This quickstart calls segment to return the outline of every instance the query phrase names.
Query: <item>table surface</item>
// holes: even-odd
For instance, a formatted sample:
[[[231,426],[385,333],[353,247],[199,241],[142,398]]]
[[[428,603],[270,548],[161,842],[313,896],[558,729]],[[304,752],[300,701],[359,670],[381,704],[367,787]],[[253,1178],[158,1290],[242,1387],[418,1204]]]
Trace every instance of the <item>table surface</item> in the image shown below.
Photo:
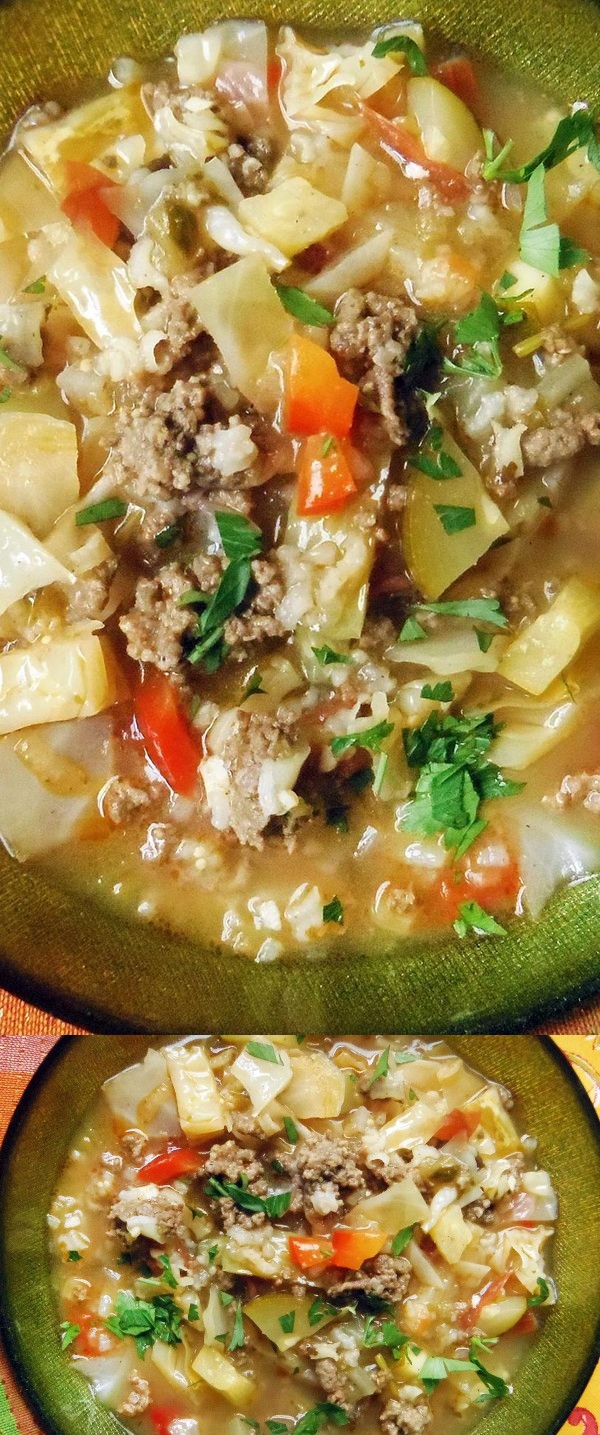
[[[0,1036],[0,1142],[16,1105],[32,1074],[56,1040],[56,1035]],[[4,1353],[0,1347],[0,1435],[41,1435],[40,1429],[17,1389]],[[563,1035],[555,1038],[569,1058],[585,1086],[600,1117],[600,1035]],[[600,1364],[581,1398],[581,1403],[572,1413],[560,1435],[573,1435],[573,1430],[579,1430],[581,1435],[600,1435]]]

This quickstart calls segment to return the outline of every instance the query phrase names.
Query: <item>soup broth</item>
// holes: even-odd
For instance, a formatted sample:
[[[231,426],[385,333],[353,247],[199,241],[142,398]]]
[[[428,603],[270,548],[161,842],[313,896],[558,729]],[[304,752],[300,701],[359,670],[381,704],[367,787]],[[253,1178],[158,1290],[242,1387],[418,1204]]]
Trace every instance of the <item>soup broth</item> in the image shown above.
[[[455,1435],[484,1421],[489,1400],[510,1400],[521,1362],[535,1339],[543,1338],[544,1309],[557,1299],[547,1262],[557,1209],[550,1176],[536,1166],[534,1136],[519,1133],[519,1109],[506,1090],[470,1068],[441,1041],[391,1038],[190,1038],[149,1051],[144,1061],[109,1079],[74,1143],[49,1215],[62,1347],[98,1397],[140,1435],[198,1435],[198,1431],[299,1435],[346,1426],[369,1435]]]
[[[556,885],[599,870],[600,471],[598,150],[593,117],[583,105],[567,114],[530,84],[433,44],[416,23],[396,24],[365,37],[268,32],[261,22],[228,22],[182,38],[163,65],[116,61],[106,87],[62,115],[52,103],[25,114],[0,165],[0,734],[0,837],[17,860],[38,862],[127,910],[269,962],[292,951],[439,931],[501,932],[511,911],[537,916]]]

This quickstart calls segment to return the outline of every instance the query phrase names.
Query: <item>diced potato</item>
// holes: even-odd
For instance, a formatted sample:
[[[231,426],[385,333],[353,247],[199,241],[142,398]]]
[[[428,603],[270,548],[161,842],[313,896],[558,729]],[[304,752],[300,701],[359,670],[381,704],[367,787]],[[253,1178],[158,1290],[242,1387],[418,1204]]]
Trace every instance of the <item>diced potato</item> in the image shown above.
[[[200,283],[190,294],[190,301],[196,308],[202,323],[217,345],[233,382],[246,396],[263,408],[276,405],[279,397],[281,379],[276,369],[270,366],[271,355],[283,349],[292,332],[292,320],[283,307],[271,282],[264,260],[257,256],[247,256]]]
[[[295,1117],[301,1120],[336,1118],[341,1112],[345,1095],[345,1079],[343,1073],[324,1052],[299,1049],[291,1054],[292,1079],[286,1090],[285,1103]]]
[[[39,178],[22,153],[15,149],[10,149],[0,163],[0,241],[26,234],[34,233],[46,225],[61,219],[61,210],[49,189]]]
[[[191,1139],[197,1139],[222,1132],[225,1128],[225,1116],[215,1077],[205,1052],[201,1046],[178,1046],[167,1049],[166,1056],[169,1072],[175,1093],[182,1131]]]
[[[527,1299],[522,1295],[509,1296],[502,1300],[484,1305],[481,1309],[478,1316],[478,1323],[486,1336],[496,1338],[504,1334],[518,1323],[527,1310]]]
[[[141,337],[141,329],[134,308],[135,291],[130,281],[125,264],[90,231],[77,231],[65,222],[64,239],[55,249],[47,268],[47,275],[89,338],[102,349],[123,338],[137,343]]]
[[[348,1224],[360,1226],[372,1221],[391,1236],[411,1225],[424,1221],[429,1214],[429,1208],[422,1195],[411,1178],[406,1178],[401,1181],[394,1183],[378,1195],[370,1196],[359,1202],[353,1207],[348,1218]]]
[[[444,431],[443,448],[461,468],[461,475],[441,482],[420,472],[411,477],[403,530],[404,541],[409,568],[417,586],[428,600],[436,599],[460,576],[474,566],[495,540],[507,532],[509,526],[498,507],[488,495],[478,472],[448,433]],[[435,509],[436,504],[453,505],[475,509],[476,522],[473,526],[450,534],[446,533]]]
[[[600,625],[600,588],[573,576],[565,585],[547,611],[541,615],[514,639],[500,663],[499,671],[502,676],[533,695],[540,695],[567,666]]]
[[[286,1351],[303,1339],[314,1338],[317,1327],[311,1326],[308,1316],[314,1299],[310,1296],[292,1298],[284,1292],[275,1292],[252,1299],[244,1308],[244,1313],[271,1342],[281,1351]],[[283,1332],[279,1319],[290,1312],[294,1313],[294,1325],[292,1332]],[[319,1332],[336,1317],[336,1312],[317,1322]]]
[[[45,538],[56,518],[80,496],[77,469],[77,434],[73,424],[41,414],[6,413],[0,414],[0,505],[26,523],[38,538]]]
[[[443,1210],[430,1231],[430,1235],[441,1254],[448,1264],[453,1265],[460,1261],[466,1248],[471,1240],[471,1232],[465,1220],[461,1208],[455,1203]]]
[[[285,1051],[278,1052],[279,1059],[277,1063],[261,1059],[251,1054],[244,1048],[231,1067],[231,1073],[241,1084],[248,1093],[253,1107],[254,1114],[258,1116],[291,1082],[292,1071],[289,1059]]]
[[[0,614],[28,593],[52,583],[69,584],[73,582],[72,576],[44,547],[23,523],[9,513],[0,510]]]
[[[192,1363],[192,1370],[208,1384],[232,1404],[243,1409],[247,1408],[255,1397],[256,1389],[254,1382],[240,1372],[232,1362],[215,1348],[204,1347]]]
[[[5,734],[29,726],[91,716],[110,706],[114,700],[114,688],[101,641],[97,634],[83,633],[71,637],[52,641],[40,640],[26,649],[15,649],[0,656],[0,733]]]
[[[464,1105],[468,1109],[472,1104],[480,1114],[481,1124],[486,1133],[494,1142],[497,1156],[505,1156],[521,1150],[518,1133],[511,1118],[502,1102],[496,1088],[487,1087]]]
[[[386,1123],[380,1130],[387,1151],[395,1151],[405,1148],[409,1149],[418,1142],[427,1142],[440,1125],[448,1109],[446,1099],[442,1096],[431,1095],[427,1100],[417,1100],[403,1112]]]
[[[351,148],[342,187],[341,199],[349,213],[359,212],[372,203],[374,199],[387,195],[389,187],[389,169],[357,142]]]
[[[407,112],[416,120],[424,150],[430,160],[446,164],[459,171],[465,171],[468,165],[483,149],[482,133],[470,110],[449,88],[430,75],[414,77],[409,80],[407,88]]]
[[[139,133],[152,137],[152,125],[141,99],[139,89],[124,88],[100,97],[70,111],[58,119],[47,124],[27,129],[23,136],[24,148],[37,167],[61,197],[69,190],[64,161],[73,160],[89,163],[97,160],[109,150],[111,145],[121,137]]]
[[[560,318],[563,312],[564,304],[560,283],[556,278],[537,269],[516,257],[506,262],[506,271],[514,276],[515,283],[503,291],[503,298],[514,299],[522,294],[528,296],[522,300],[523,309],[533,308],[540,323],[549,324]]]
[[[346,222],[349,213],[343,203],[324,194],[302,177],[289,178],[267,193],[243,199],[238,208],[239,218],[243,225],[263,239],[274,245],[290,258],[304,250],[311,244],[322,241]]]

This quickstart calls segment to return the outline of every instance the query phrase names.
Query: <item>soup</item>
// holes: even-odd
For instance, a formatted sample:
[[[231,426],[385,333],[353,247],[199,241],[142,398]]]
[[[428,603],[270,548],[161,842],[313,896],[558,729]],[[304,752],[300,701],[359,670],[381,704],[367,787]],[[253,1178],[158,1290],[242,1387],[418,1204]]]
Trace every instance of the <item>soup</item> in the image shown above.
[[[109,1079],[71,1151],[49,1217],[62,1346],[99,1398],[140,1435],[196,1435],[207,1428],[233,1434],[308,1435],[342,1426],[385,1435],[456,1434],[485,1419],[489,1401],[510,1400],[521,1360],[542,1332],[543,1309],[556,1301],[556,1290],[546,1262],[558,1209],[549,1174],[537,1167],[535,1135],[521,1135],[510,1092],[470,1068],[441,1041],[389,1038],[259,1037],[194,1038],[148,1051],[144,1061]]]
[[[62,115],[54,104],[33,108],[19,123],[0,167],[0,542],[1,548],[0,835],[16,859],[41,862],[126,909],[268,961],[293,950],[432,931],[501,932],[511,911],[537,916],[555,886],[599,870],[599,396],[598,146],[593,117],[583,105],[566,114],[532,88],[466,56],[441,51],[412,23],[334,41],[230,21],[179,40],[174,57],[153,68],[118,60],[104,89]]]

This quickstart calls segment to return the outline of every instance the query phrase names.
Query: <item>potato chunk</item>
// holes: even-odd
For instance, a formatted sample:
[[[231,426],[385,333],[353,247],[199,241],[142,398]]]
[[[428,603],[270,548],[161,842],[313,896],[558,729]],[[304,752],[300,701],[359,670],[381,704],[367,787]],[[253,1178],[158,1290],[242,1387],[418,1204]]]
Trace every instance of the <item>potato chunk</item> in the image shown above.
[[[242,224],[260,237],[275,245],[290,258],[314,243],[322,241],[346,222],[349,215],[345,205],[319,191],[305,179],[299,177],[286,180],[266,194],[246,198],[239,205],[238,214]]]

